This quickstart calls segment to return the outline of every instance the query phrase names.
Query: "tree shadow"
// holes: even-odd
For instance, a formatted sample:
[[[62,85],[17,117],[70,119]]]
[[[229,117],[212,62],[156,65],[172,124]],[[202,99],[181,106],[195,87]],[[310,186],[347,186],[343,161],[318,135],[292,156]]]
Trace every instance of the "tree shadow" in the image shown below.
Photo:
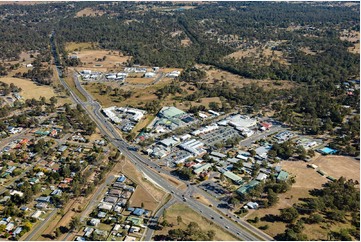
[[[271,214],[268,214],[266,215],[259,220],[269,222],[274,222],[281,221],[279,217],[279,216]]]

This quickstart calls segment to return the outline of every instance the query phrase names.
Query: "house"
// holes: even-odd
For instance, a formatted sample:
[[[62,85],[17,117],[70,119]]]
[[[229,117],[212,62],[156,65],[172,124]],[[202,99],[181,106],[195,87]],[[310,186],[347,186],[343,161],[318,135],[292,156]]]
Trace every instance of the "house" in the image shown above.
[[[122,175],[118,178],[117,178],[116,182],[120,182],[121,183],[125,182],[126,178],[124,175]]]
[[[87,227],[86,226],[84,230],[85,234],[84,232],[84,237],[90,237],[94,230],[94,228]]]
[[[23,195],[24,193],[20,191],[15,190],[11,190],[13,191],[10,191],[10,195],[13,196],[18,195],[19,197],[23,197]]]
[[[140,231],[140,227],[134,226],[133,226],[129,229],[129,233],[136,233]]]
[[[249,202],[245,205],[249,208],[252,209],[257,209],[259,206],[259,204],[255,202]]]
[[[108,211],[112,210],[113,205],[109,203],[105,202],[102,202],[98,207],[99,209]]]
[[[279,182],[280,181],[286,181],[289,175],[288,173],[284,171],[280,171],[277,177],[277,181]]]
[[[119,197],[117,197],[108,196],[104,198],[104,202],[111,203],[111,204],[115,204],[117,202],[118,198]]]
[[[105,218],[107,214],[104,212],[100,211],[97,216],[99,218]]]
[[[53,191],[52,192],[50,195],[55,196],[61,196],[62,192],[60,189],[57,189]]]
[[[68,147],[64,145],[60,147],[59,147],[58,151],[60,152],[64,152]]]
[[[36,204],[35,207],[35,208],[44,210],[45,209],[47,208],[48,204],[43,202],[40,202]]]
[[[13,237],[15,237],[21,233],[22,229],[22,227],[17,227],[13,232]]]
[[[32,218],[39,219],[40,216],[43,212],[39,210],[36,210],[31,216]]]
[[[266,179],[267,177],[267,175],[263,173],[259,173],[257,177],[256,178],[257,181],[262,181]]]
[[[12,229],[16,226],[15,225],[12,221],[11,223],[8,223],[5,229],[7,232],[12,231],[10,230],[14,230]]]
[[[24,206],[23,206],[19,209],[23,211],[28,211],[30,209],[28,207]]]
[[[89,224],[93,226],[97,226],[100,222],[100,219],[92,218],[89,222]]]
[[[131,213],[137,216],[140,216],[144,214],[145,210],[140,208],[137,208]]]
[[[36,174],[35,176],[39,178],[40,178],[45,175],[44,172],[41,171],[37,173]]]
[[[44,197],[42,196],[38,198],[37,197],[36,201],[46,203],[51,203],[52,198],[50,197],[52,196],[48,196]]]
[[[122,190],[118,189],[112,189],[109,191],[109,195],[113,196],[120,197],[122,193]]]
[[[115,225],[113,229],[114,231],[118,231],[120,228],[121,227],[120,224],[115,224]]]
[[[83,237],[77,236],[79,237],[76,237],[75,241],[85,241],[87,240]]]

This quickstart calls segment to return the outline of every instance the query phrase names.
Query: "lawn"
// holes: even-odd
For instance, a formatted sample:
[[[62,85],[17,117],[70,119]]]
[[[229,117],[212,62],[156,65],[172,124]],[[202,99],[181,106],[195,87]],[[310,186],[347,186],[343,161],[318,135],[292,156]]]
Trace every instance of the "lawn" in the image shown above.
[[[1,79],[0,77],[0,81],[6,83],[10,85],[12,83],[23,90],[19,94],[25,99],[32,99],[30,98],[40,99],[40,97],[45,97],[48,101],[51,97],[56,96],[57,96],[51,86],[39,85],[30,80],[10,77],[2,77]]]
[[[85,97],[76,87],[72,76],[67,76],[69,77],[65,77],[64,80],[70,88],[82,101],[86,101],[86,98]]]
[[[92,49],[97,48],[97,43],[87,42],[67,42],[66,45],[65,49],[69,52],[78,51],[89,49]]]
[[[215,236],[214,241],[237,241],[238,239],[233,236],[211,221],[201,216],[195,212],[187,206],[183,204],[177,203],[166,210],[166,219],[169,223],[173,223],[175,225],[172,227],[166,227],[159,231],[155,231],[155,235],[163,234],[167,234],[169,229],[176,229],[178,228],[185,229],[187,225],[191,222],[195,222],[199,225],[202,230],[209,230],[211,229],[215,231]],[[179,215],[182,217],[182,222],[178,226],[177,219]]]

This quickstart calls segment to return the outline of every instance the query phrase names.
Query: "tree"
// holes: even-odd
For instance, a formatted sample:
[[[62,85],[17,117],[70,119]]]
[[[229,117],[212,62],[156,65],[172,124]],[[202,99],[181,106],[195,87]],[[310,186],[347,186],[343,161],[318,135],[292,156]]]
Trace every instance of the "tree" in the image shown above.
[[[272,189],[268,189],[267,196],[268,202],[268,206],[272,206],[276,204],[277,203],[279,199],[277,195],[277,193],[275,193]]]
[[[73,217],[69,224],[69,230],[77,230],[81,224],[80,219],[78,216],[74,216],[76,217]]]
[[[182,217],[181,216],[177,216],[177,222],[179,226],[180,224],[181,222],[182,224]]]
[[[281,210],[280,219],[285,222],[289,223],[293,222],[298,218],[299,214],[297,210],[293,207],[289,207]]]

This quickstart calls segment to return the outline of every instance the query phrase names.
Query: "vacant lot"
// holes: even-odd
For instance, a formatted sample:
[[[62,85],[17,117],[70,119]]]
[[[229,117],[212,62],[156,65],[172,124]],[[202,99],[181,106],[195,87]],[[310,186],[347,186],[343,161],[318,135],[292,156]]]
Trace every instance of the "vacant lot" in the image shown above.
[[[284,80],[280,80],[276,81],[272,80],[260,80],[244,78],[238,75],[233,74],[229,72],[225,71],[209,66],[202,65],[198,65],[198,67],[202,67],[206,70],[208,82],[212,84],[213,84],[220,81],[227,81],[232,85],[235,87],[242,87],[253,83],[258,85],[262,87],[267,90],[274,89],[288,89],[292,88],[296,85],[290,81]]]
[[[123,56],[123,54],[117,51],[105,50],[82,50],[76,53],[78,57],[84,65],[80,68],[92,68],[96,67],[98,71],[111,70],[121,65],[131,58],[130,56]]]
[[[175,225],[172,227],[165,227],[160,231],[155,231],[155,235],[163,234],[167,234],[170,229],[176,229],[178,228],[185,229],[187,225],[191,222],[195,222],[199,225],[202,230],[215,230],[215,236],[214,241],[232,241],[239,240],[228,233],[217,225],[201,216],[201,215],[195,212],[186,205],[177,203],[166,210],[166,215],[165,219],[170,223],[172,223]],[[182,216],[182,221],[178,226],[177,220],[177,216]]]
[[[337,179],[342,176],[346,178],[347,179],[351,179],[360,181],[360,161],[355,159],[351,157],[341,156],[337,156],[331,155],[327,156],[323,156],[319,155],[312,163],[318,166],[319,166],[320,169],[324,171],[329,175]]]
[[[143,204],[145,209],[150,209],[148,210],[154,211],[163,198],[166,193],[158,188],[143,177],[143,174],[136,170],[133,164],[128,161],[122,161],[123,163],[121,167],[121,172],[138,184],[135,192],[132,196],[130,200],[130,206],[140,207],[143,202]]]
[[[96,49],[97,47],[97,43],[87,42],[67,42],[65,47],[66,51],[70,52],[77,51],[93,49]]]
[[[54,96],[58,96],[56,95],[52,87],[43,85],[38,85],[32,81],[30,80],[17,78],[7,77],[2,77],[4,78],[0,78],[0,81],[9,84],[13,83],[17,86],[21,88],[22,90],[19,94],[25,99],[29,99],[33,98],[38,99],[41,97],[46,97],[44,98],[49,99]]]
[[[147,85],[151,84],[154,80],[154,78],[143,78],[139,77],[141,78],[128,78],[126,79],[126,83],[132,85],[138,85],[140,84]]]

